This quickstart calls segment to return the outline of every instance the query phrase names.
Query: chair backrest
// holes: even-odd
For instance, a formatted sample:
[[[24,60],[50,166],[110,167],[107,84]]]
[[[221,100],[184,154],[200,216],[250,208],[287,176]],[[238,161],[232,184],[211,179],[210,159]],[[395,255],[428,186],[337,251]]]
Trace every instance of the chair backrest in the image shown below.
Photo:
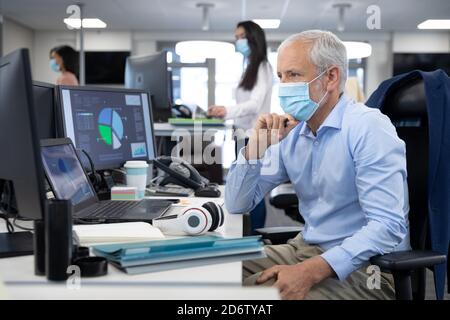
[[[428,179],[428,123],[427,108],[424,84],[422,78],[417,78],[402,84],[389,92],[385,99],[385,103],[381,109],[391,120],[395,126],[399,137],[405,142],[406,150],[409,196],[410,210],[409,214],[411,245],[413,249],[424,249],[430,246],[427,237],[428,229],[427,183]]]

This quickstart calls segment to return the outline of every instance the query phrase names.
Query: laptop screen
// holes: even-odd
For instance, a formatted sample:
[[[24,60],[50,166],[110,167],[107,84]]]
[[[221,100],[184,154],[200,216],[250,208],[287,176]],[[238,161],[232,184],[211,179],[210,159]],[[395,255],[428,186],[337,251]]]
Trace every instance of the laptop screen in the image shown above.
[[[59,199],[71,200],[73,207],[88,200],[92,200],[96,198],[95,194],[82,167],[72,144],[62,144],[58,145],[41,147],[41,151],[44,168],[56,198]]]

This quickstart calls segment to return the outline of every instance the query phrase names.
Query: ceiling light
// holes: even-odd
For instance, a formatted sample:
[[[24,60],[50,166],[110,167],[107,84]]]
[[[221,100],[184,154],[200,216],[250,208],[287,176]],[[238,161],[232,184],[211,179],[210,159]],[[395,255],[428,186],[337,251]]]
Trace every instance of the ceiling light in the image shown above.
[[[278,29],[280,25],[280,19],[254,19],[253,22],[254,22],[264,29]]]
[[[347,59],[355,59],[364,58],[370,56],[372,52],[372,48],[370,44],[364,42],[348,41],[343,41],[345,48],[346,46],[347,55]]]
[[[101,20],[97,18],[84,18],[82,24],[83,24],[83,28],[106,28],[106,23]],[[65,18],[67,19],[64,19],[64,23],[73,28],[78,29],[80,28],[81,24],[80,19],[69,18]]]
[[[450,19],[429,19],[424,21],[417,26],[418,29],[450,29]]]

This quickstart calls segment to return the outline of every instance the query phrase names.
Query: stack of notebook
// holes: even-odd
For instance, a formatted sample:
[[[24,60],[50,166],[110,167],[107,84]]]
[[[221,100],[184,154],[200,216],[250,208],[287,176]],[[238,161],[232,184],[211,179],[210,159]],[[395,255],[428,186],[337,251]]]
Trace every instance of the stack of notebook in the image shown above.
[[[79,245],[86,246],[105,244],[135,242],[149,241],[159,239],[164,239],[164,236],[159,229],[146,222],[126,222],[122,223],[95,224],[81,225],[77,225],[73,226],[73,235]]]
[[[136,274],[207,265],[212,264],[246,260],[262,258],[265,257],[262,240],[260,236],[255,236],[239,238],[225,238],[217,236],[203,236],[201,237],[193,237],[165,240],[158,240],[136,243],[131,243],[104,245],[95,246],[93,249],[96,255],[105,257],[115,266],[129,274]]]

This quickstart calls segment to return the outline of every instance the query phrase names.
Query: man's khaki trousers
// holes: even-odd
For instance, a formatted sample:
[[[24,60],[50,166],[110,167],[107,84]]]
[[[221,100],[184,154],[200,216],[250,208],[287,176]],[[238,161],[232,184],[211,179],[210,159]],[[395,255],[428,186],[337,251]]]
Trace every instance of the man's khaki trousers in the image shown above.
[[[374,275],[373,272],[367,272],[367,266],[353,272],[343,282],[335,278],[329,278],[314,286],[306,297],[306,299],[320,300],[327,299],[367,300],[370,299],[395,299],[395,295],[393,277],[389,274],[381,272],[379,279],[379,289],[373,280]],[[291,265],[296,264],[323,253],[323,251],[320,247],[305,243],[300,234],[293,239],[289,240],[286,244],[278,245],[269,245],[265,246],[266,258],[248,261],[244,261],[243,266],[243,282],[245,286],[256,285],[256,280],[261,272],[275,265]],[[274,280],[271,280],[261,285],[273,285]]]

